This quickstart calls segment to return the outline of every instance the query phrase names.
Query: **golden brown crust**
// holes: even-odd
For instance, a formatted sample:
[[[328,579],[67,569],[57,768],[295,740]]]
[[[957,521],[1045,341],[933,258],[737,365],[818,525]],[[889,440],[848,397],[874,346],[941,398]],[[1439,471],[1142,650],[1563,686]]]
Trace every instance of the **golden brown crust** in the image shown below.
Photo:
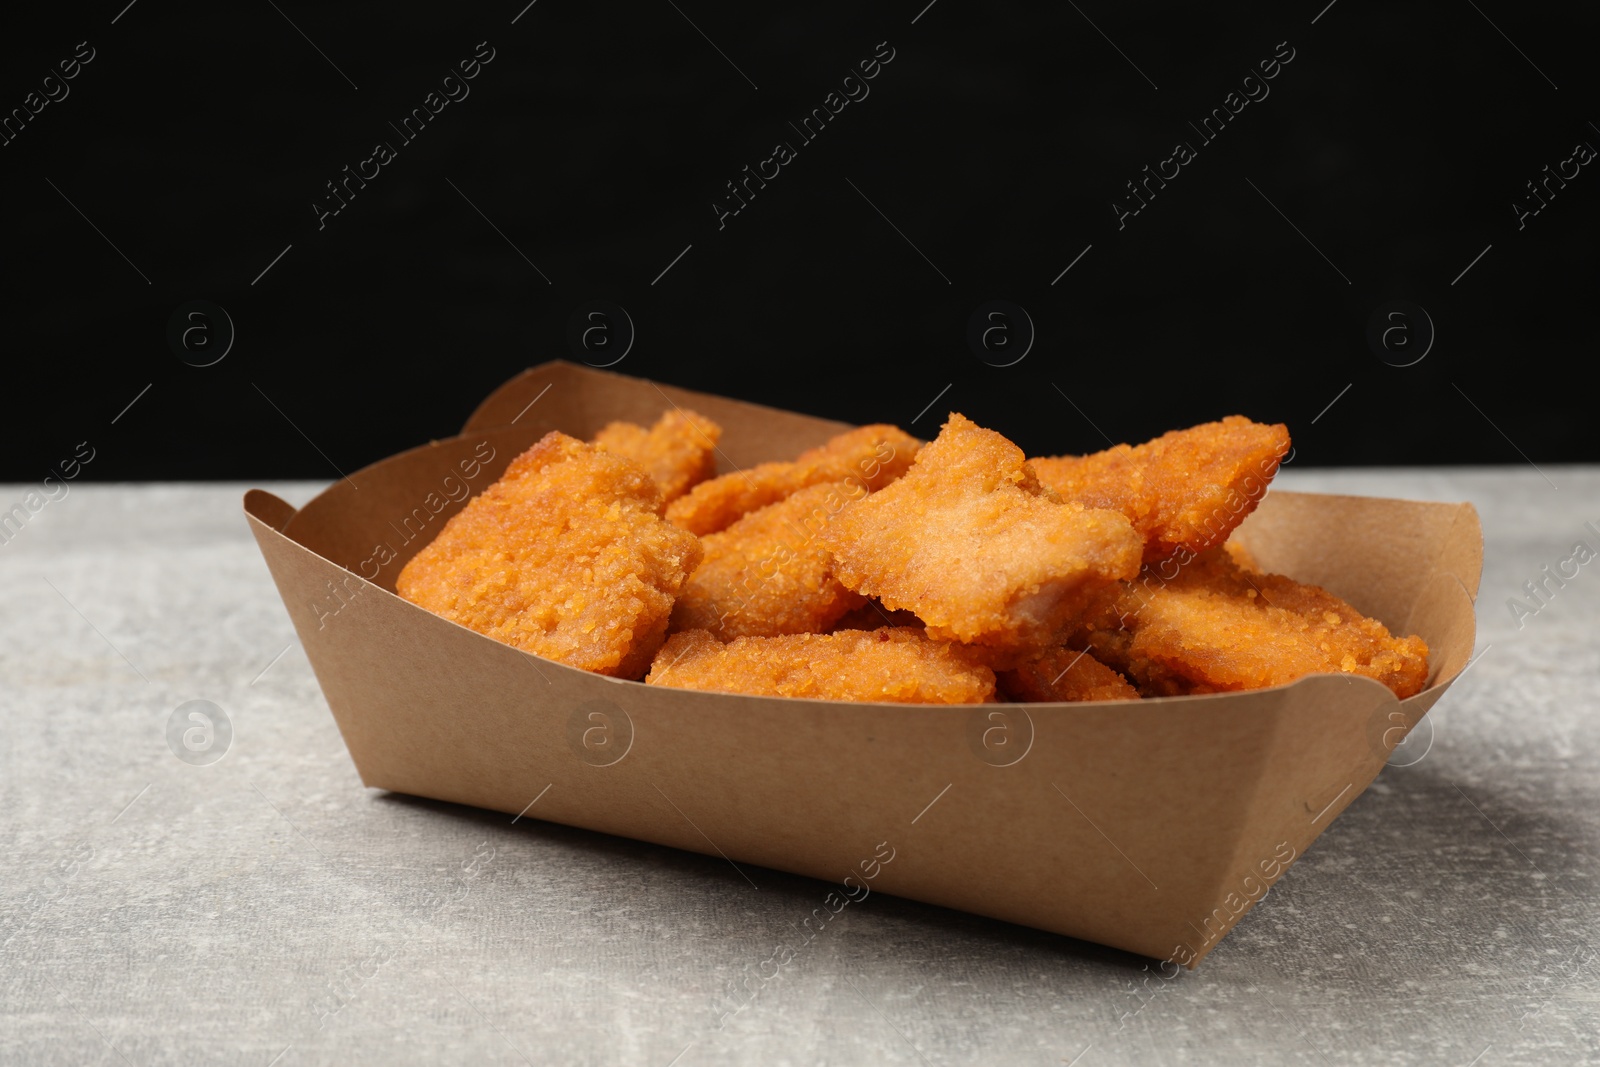
[[[1113,508],[1124,513],[1146,541],[1145,560],[1167,559],[1181,548],[1196,553],[1223,542],[1260,501],[1290,444],[1285,425],[1263,425],[1238,415],[1169,433],[1137,446],[1122,444],[1092,455],[1037,458],[1031,461],[1039,478],[1066,499],[1094,508]]]
[[[795,461],[765,463],[710,479],[668,505],[667,518],[676,525],[702,536],[727,528],[741,516],[778,501],[805,487],[841,480],[851,481],[873,492],[899,477],[909,467],[921,442],[893,426],[875,423],[836,436],[825,444],[802,453]]]
[[[1072,702],[1136,699],[1141,695],[1121,674],[1100,662],[1089,652],[1057,647],[1038,659],[999,675],[999,688],[1009,699],[1019,702]]]
[[[592,443],[603,450],[632,459],[646,469],[655,481],[665,504],[675,500],[714,474],[716,465],[716,447],[722,433],[721,427],[711,420],[685,408],[666,411],[649,429],[622,421],[609,423],[596,434]]]
[[[469,628],[537,655],[608,675],[635,679],[643,674],[664,637],[671,606],[702,554],[697,538],[662,521],[658,488],[640,465],[553,431],[511,462],[503,477],[467,504],[402,570],[395,587],[402,597]]]
[[[1231,691],[1283,684],[1314,672],[1355,673],[1378,680],[1404,699],[1427,685],[1428,647],[1420,637],[1398,637],[1327,590],[1257,570],[1249,555],[1226,536],[1255,506],[1288,446],[1287,432],[1235,417],[1094,455],[1027,461],[1013,443],[955,413],[928,446],[888,425],[863,426],[785,463],[770,463],[708,481],[720,428],[692,412],[673,411],[649,428],[612,422],[588,445],[560,433],[547,434],[449,522],[402,570],[395,588],[407,600],[500,641],[584,669],[666,686],[834,700],[957,703],[991,702],[999,691],[1018,701],[1084,701]]]
[[[936,639],[968,642],[1015,655],[1037,654],[1059,643],[1063,633],[1084,611],[1119,590],[1118,581],[1136,575],[1143,543],[1122,513],[1061,503],[1038,485],[1019,448],[1003,437],[953,412],[937,439],[923,448],[909,471],[899,479],[849,508],[818,537],[834,556],[834,573],[846,587],[880,599],[886,607],[914,612]]]
[[[1236,567],[1251,574],[1258,573],[1262,571],[1254,556],[1245,546],[1230,538],[1223,544],[1222,549],[1232,561]]]
[[[655,685],[766,696],[802,697],[827,700],[949,704],[993,702],[995,691],[994,673],[958,646],[930,640],[916,628],[884,628],[874,631],[849,630],[828,634],[801,634],[770,637],[743,637],[724,644],[702,629],[673,634],[658,653],[646,682]]]
[[[1100,659],[1124,671],[1146,695],[1174,695],[1250,689],[1287,683],[1312,672],[1358,673],[1385,684],[1402,699],[1423,689],[1428,677],[1428,647],[1419,636],[1398,637],[1327,590],[1279,575],[1245,572],[1225,551],[1215,550],[1190,562],[1169,582],[1150,575],[1130,586],[1119,602],[1121,629],[1104,622],[1084,637]]]
[[[865,598],[844,588],[832,575],[830,555],[815,539],[819,531],[865,492],[854,483],[841,481],[806,487],[780,501],[743,516],[725,530],[703,537],[704,559],[691,576],[672,612],[670,631],[704,629],[725,642],[741,636],[765,636],[825,631],[846,613],[864,604]]]

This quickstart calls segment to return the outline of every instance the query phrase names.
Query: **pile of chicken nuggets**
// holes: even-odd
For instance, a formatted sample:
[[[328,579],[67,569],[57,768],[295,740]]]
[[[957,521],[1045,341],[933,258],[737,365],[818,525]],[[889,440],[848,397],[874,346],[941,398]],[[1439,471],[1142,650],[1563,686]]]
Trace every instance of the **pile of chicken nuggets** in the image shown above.
[[[1403,699],[1426,686],[1428,648],[1419,636],[1399,637],[1324,589],[1260,571],[1229,535],[1258,504],[1289,447],[1288,429],[1236,416],[1089,455],[1028,458],[1011,440],[952,411],[935,440],[925,443],[891,425],[860,426],[790,460],[715,475],[720,426],[695,412],[673,409],[651,427],[612,422],[587,443],[553,431],[512,462],[501,479],[467,504],[399,573],[397,593],[423,608],[527,652],[602,674],[678,688],[832,700],[946,704],[1122,700],[1260,688],[1319,672],[1351,672],[1379,680]]]

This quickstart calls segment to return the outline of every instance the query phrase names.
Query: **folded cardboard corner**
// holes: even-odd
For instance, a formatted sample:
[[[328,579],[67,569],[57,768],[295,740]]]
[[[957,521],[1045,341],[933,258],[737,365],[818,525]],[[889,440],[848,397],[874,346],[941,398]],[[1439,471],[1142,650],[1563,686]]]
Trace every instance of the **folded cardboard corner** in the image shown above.
[[[1394,629],[1422,634],[1432,648],[1429,688],[1404,701],[1366,677],[1325,674],[1251,692],[1108,703],[946,706],[840,703],[666,689],[594,675],[505,646],[403,601],[392,592],[399,568],[473,495],[494,481],[512,458],[552,428],[586,438],[613,418],[649,423],[668,405],[691,407],[724,425],[723,467],[793,456],[844,428],[841,424],[559,362],[529,369],[485,399],[460,435],[392,456],[337,482],[298,511],[260,489],[245,496],[247,517],[364,784],[562,823],[948,906],[1195,966],[1382,769],[1386,759],[1470,659],[1482,535],[1472,506],[1271,491],[1236,534],[1264,567],[1325,586]]]

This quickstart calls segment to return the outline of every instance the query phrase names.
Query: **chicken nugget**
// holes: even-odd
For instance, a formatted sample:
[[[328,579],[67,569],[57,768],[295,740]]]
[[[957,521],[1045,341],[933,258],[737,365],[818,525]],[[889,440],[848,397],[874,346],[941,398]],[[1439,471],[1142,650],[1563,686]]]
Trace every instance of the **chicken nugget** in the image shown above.
[[[1252,554],[1246,547],[1231,539],[1223,543],[1222,549],[1239,569],[1254,574],[1262,570]]]
[[[891,424],[868,424],[836,435],[823,444],[804,451],[795,460],[801,464],[815,463],[841,465],[841,476],[850,476],[863,481],[869,489],[878,488],[897,477],[909,466],[922,442]]]
[[[1144,543],[1122,512],[1066,503],[1039,485],[1017,445],[953,412],[936,440],[924,447],[906,475],[853,505],[820,533],[819,539],[834,555],[834,573],[846,587],[880,599],[887,608],[911,611],[924,622],[931,637],[972,643],[1027,658],[1060,644],[1065,630],[1087,610],[1120,591],[1119,580],[1136,576]]]
[[[1141,695],[1121,674],[1099,661],[1088,651],[1077,651],[1063,647],[1054,649],[1039,658],[998,675],[999,688],[1009,699],[1019,702],[1067,702],[1138,699]]]
[[[1130,586],[1118,603],[1123,625],[1117,629],[1103,623],[1087,635],[1087,643],[1102,660],[1121,669],[1149,696],[1242,690],[1282,684],[1314,672],[1357,673],[1386,684],[1400,699],[1416,694],[1427,684],[1429,648],[1420,636],[1396,637],[1380,622],[1367,617],[1327,590],[1279,575],[1247,572],[1224,551],[1213,550],[1180,570],[1172,580],[1143,581]]]
[[[831,574],[831,555],[816,542],[816,533],[866,492],[854,483],[841,481],[812,486],[741,517],[725,530],[703,537],[704,557],[677,600],[671,616],[670,631],[702,629],[725,641],[744,636],[790,634],[825,631],[847,612],[864,604],[866,598],[845,588]]]
[[[603,450],[632,459],[645,468],[656,482],[664,503],[670,503],[715,473],[716,445],[722,434],[722,428],[712,420],[686,409],[675,409],[664,413],[650,429],[626,422],[611,422],[596,434],[592,443]]]
[[[664,638],[672,604],[702,556],[698,538],[663,521],[658,488],[642,466],[553,431],[511,462],[504,475],[447,522],[438,536],[403,567],[395,586],[400,596],[457,623],[531,653],[596,672],[626,678],[641,677]]]
[[[845,479],[873,492],[897,478],[909,467],[921,442],[893,426],[875,423],[835,436],[825,444],[805,452],[795,461],[764,463],[702,482],[681,498],[670,503],[666,513],[669,521],[700,536],[725,529],[741,516],[779,500],[805,487]]]
[[[725,645],[703,629],[673,634],[660,650],[646,680],[648,684],[766,696],[802,697],[829,700],[946,704],[993,702],[995,691],[994,673],[959,646],[931,640],[914,628],[882,628],[875,631],[850,630],[833,633],[738,638]]]
[[[1144,538],[1146,561],[1168,558],[1181,548],[1197,553],[1222,542],[1257,505],[1290,445],[1285,425],[1263,425],[1238,415],[1166,434],[1138,446],[1121,445],[1090,455],[1031,459],[1038,478],[1066,499],[1093,508],[1113,508],[1125,514]]]

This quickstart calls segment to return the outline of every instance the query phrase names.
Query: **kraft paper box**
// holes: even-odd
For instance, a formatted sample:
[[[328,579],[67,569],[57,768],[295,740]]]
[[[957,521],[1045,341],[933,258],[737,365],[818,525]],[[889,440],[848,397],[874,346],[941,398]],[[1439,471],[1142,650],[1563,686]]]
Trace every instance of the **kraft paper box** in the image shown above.
[[[1324,674],[1267,690],[1138,701],[947,706],[846,703],[697,692],[611,679],[533,656],[439,618],[392,593],[398,571],[468,499],[494,481],[511,459],[552,428],[586,439],[615,418],[649,425],[672,403],[697,410],[723,425],[721,470],[790,457],[848,427],[842,424],[554,361],[526,371],[486,398],[458,436],[395,455],[337,482],[298,511],[260,489],[244,497],[249,522],[365,785],[538,818],[843,883],[852,895],[881,890],[1194,966],[1374,778],[1391,752],[1469,661],[1482,556],[1481,528],[1472,506],[1271,491],[1235,534],[1263,568],[1326,587],[1401,634],[1421,634],[1430,646],[1430,686],[1403,702],[1366,677]]]

